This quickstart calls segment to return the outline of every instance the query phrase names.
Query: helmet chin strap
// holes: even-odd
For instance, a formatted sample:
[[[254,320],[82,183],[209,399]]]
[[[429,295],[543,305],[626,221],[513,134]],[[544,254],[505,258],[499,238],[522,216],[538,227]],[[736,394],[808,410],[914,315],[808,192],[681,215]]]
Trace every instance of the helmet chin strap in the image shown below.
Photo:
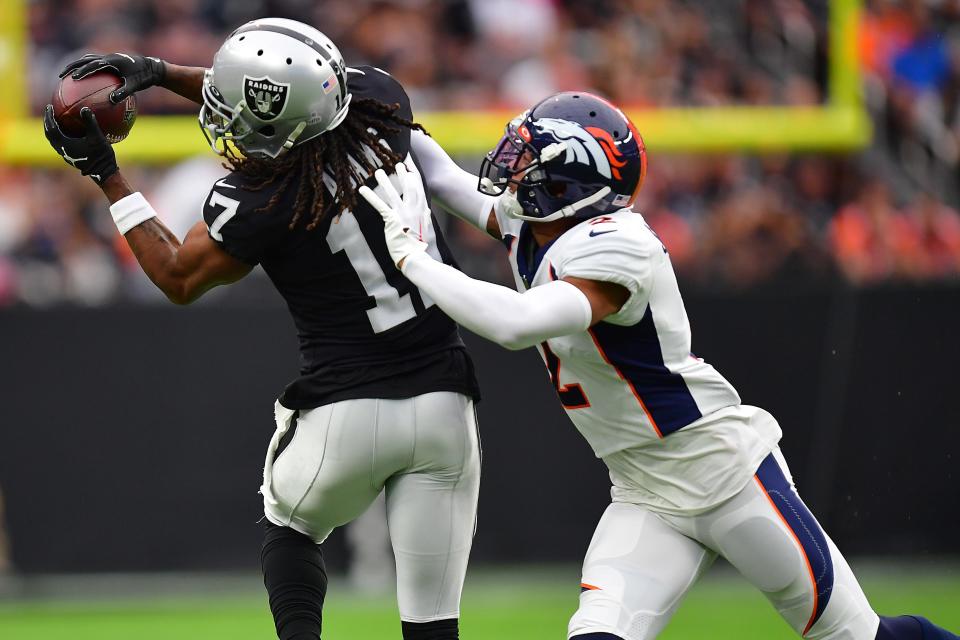
[[[293,146],[306,127],[306,121],[301,121],[285,141],[283,145],[283,150],[288,150],[293,147]]]
[[[511,217],[530,222],[550,222],[575,215],[578,211],[591,206],[602,200],[613,191],[610,186],[605,186],[593,194],[578,201],[565,206],[559,210],[545,216],[537,217],[524,214],[522,207],[516,197],[515,192],[507,191],[500,199],[504,202],[500,206],[501,210]],[[513,201],[505,200],[509,197]]]

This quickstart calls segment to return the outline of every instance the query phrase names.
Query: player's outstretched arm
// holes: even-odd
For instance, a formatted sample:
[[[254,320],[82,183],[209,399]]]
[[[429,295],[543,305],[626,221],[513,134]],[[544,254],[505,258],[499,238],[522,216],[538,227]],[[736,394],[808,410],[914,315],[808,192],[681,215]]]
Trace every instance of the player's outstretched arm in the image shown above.
[[[421,131],[413,130],[411,134],[411,147],[422,169],[423,175],[432,194],[445,210],[484,232],[499,238],[499,228],[493,210],[497,198],[482,194],[477,189],[478,177],[460,168],[435,140]]]
[[[155,86],[161,86],[198,104],[202,104],[202,87],[205,69],[200,67],[187,67],[173,64],[154,57],[123,53],[115,53],[106,55],[88,54],[66,65],[60,73],[61,78],[69,74],[76,80],[104,70],[110,70],[124,79],[124,85],[109,95],[112,103],[117,104],[131,94]]]
[[[252,266],[236,259],[224,251],[210,238],[205,223],[199,222],[190,230],[182,243],[157,217],[147,200],[138,192],[134,193],[121,174],[117,172],[105,180],[101,187],[111,204],[111,212],[118,227],[146,275],[174,304],[185,305],[194,301],[211,288],[239,280],[252,270]]]
[[[460,325],[509,349],[516,350],[526,348],[552,338],[582,332],[620,308],[610,301],[603,290],[608,283],[583,282],[599,287],[586,289],[569,280],[557,280],[521,293],[503,286],[471,278],[454,268],[434,260],[423,252],[408,255],[401,268],[402,273]]]
[[[433,260],[424,251],[426,245],[402,225],[400,211],[404,210],[403,219],[410,219],[418,212],[426,218],[428,210],[420,181],[406,173],[402,165],[397,166],[397,174],[404,189],[403,197],[398,194],[383,171],[378,171],[376,176],[383,199],[367,187],[361,187],[360,193],[383,217],[388,248],[395,263],[401,268],[402,272],[452,318],[467,329],[510,349],[522,349],[555,337],[580,332],[619,309],[626,299],[626,290],[616,285],[583,280],[576,282],[561,280],[520,293],[506,287],[473,279],[453,268]]]
[[[202,90],[204,75],[207,69],[202,67],[190,67],[178,65],[166,62],[166,73],[159,85],[177,94],[190,100],[199,105],[203,105]]]
[[[199,223],[190,231],[182,244],[158,219],[153,209],[140,193],[134,193],[119,171],[114,152],[99,127],[92,111],[88,107],[80,111],[85,125],[85,137],[75,138],[64,134],[54,118],[52,105],[47,105],[44,115],[44,132],[52,147],[66,162],[94,180],[110,201],[114,220],[147,276],[176,304],[189,304],[215,285],[233,282],[248,274],[253,267],[229,255],[209,238],[205,223]]]

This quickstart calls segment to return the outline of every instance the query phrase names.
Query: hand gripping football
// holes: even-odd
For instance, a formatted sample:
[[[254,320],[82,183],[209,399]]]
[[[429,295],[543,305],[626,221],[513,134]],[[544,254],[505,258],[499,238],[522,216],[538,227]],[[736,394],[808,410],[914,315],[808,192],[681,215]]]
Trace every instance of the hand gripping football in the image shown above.
[[[110,103],[109,94],[123,85],[123,79],[107,70],[94,73],[82,79],[74,80],[69,74],[62,78],[52,98],[55,119],[64,133],[70,136],[77,137],[84,135],[84,126],[80,114],[82,108],[89,107],[93,112],[100,127],[108,141],[112,144],[122,141],[128,134],[134,123],[137,113],[136,97],[133,93],[117,104]]]

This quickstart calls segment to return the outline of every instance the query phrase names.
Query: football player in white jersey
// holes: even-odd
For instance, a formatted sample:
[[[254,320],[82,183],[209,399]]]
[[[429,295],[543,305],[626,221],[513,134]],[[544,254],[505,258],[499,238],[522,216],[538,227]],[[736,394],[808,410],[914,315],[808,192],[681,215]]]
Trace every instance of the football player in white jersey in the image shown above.
[[[538,345],[560,399],[573,423],[609,468],[613,499],[598,525],[583,565],[580,607],[569,623],[569,637],[581,640],[646,640],[658,636],[695,580],[721,555],[764,593],[796,633],[810,639],[879,640],[954,640],[958,637],[917,616],[880,617],[872,610],[846,561],[798,496],[778,445],[781,428],[767,411],[742,404],[737,392],[712,366],[691,354],[690,328],[667,249],[632,206],[645,176],[646,154],[642,138],[628,118],[608,101],[586,93],[563,93],[548,98],[509,123],[504,137],[481,168],[480,189],[497,200],[467,194],[476,179],[458,170],[436,145],[421,136],[411,142],[428,173],[445,179],[428,185],[452,210],[506,244],[518,291],[476,280],[427,256],[418,235],[421,224],[409,229],[401,222],[429,216],[420,179],[397,165],[402,197],[380,170],[380,196],[363,186],[360,193],[384,216],[388,249],[404,275],[461,325],[512,350]]]

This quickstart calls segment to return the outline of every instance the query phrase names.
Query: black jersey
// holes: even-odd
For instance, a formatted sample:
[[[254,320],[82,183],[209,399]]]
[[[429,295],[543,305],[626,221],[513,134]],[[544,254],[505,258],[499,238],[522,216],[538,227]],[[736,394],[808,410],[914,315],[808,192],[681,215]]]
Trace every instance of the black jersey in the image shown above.
[[[290,187],[271,211],[260,211],[275,193],[273,186],[257,191],[245,189],[242,174],[234,173],[215,184],[203,210],[210,237],[232,256],[251,265],[261,265],[287,303],[298,332],[302,375],[287,387],[280,402],[290,409],[306,409],[351,398],[405,398],[436,391],[455,391],[478,398],[479,392],[471,361],[460,338],[456,324],[417,289],[393,264],[386,246],[381,216],[360,197],[356,209],[335,219],[329,210],[315,230],[306,230],[306,220],[290,230],[296,186]],[[348,84],[354,98],[371,97],[388,104],[399,104],[398,116],[413,118],[408,97],[399,83],[386,73],[372,67],[349,69]],[[402,128],[400,133],[381,136],[391,149],[404,158],[410,151],[410,129]],[[446,263],[456,266],[435,223],[436,242],[429,250]],[[376,186],[371,176],[366,183]]]

